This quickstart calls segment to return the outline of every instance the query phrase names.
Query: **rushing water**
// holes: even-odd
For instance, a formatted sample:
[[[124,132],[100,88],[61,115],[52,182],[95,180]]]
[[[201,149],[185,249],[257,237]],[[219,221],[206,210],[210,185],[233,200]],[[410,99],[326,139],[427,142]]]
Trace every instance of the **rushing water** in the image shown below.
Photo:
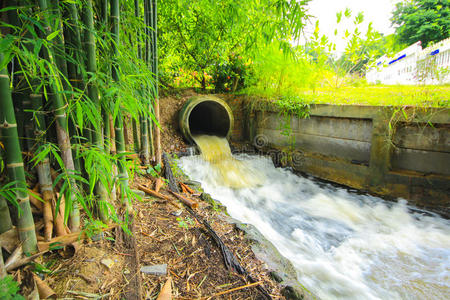
[[[219,142],[205,138],[199,143],[204,159],[200,156],[185,157],[180,159],[180,167],[194,180],[200,181],[205,190],[226,206],[230,215],[244,223],[251,223],[259,229],[296,268],[299,281],[320,298],[327,299],[450,299],[450,222],[432,214],[413,210],[403,200],[396,203],[387,202],[379,198],[361,194],[298,176],[286,169],[275,168],[269,158],[241,155],[230,160],[231,153],[223,164],[217,159],[208,159],[213,151],[220,153],[213,154],[217,158],[227,151],[223,146],[213,146]],[[232,162],[246,171],[236,171]],[[232,171],[226,174],[229,167]]]

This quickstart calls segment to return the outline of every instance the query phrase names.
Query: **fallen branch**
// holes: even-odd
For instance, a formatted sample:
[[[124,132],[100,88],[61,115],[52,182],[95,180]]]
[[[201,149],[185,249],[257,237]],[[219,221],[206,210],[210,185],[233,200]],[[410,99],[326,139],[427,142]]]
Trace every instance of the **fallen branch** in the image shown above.
[[[48,242],[38,242],[38,248],[40,252],[28,257],[24,257],[22,247],[20,244],[13,252],[5,263],[6,270],[9,271],[13,270],[30,262],[41,255],[57,247],[59,248],[73,244],[77,241],[88,238],[87,233],[83,231],[81,232],[73,233],[62,236],[56,237],[52,239]],[[106,231],[114,228],[119,225],[113,225],[101,230]],[[76,245],[73,245],[75,249],[76,251]]]
[[[138,188],[139,190],[143,191],[148,194],[155,197],[168,201],[173,205],[178,208],[181,208],[173,199],[167,196],[155,191],[145,187],[141,185],[139,185]]]
[[[198,202],[195,201],[191,199],[189,199],[183,196],[172,191],[170,191],[172,194],[185,204],[191,208],[194,209],[198,208]]]
[[[179,182],[179,183],[183,190],[185,190],[189,193],[191,194],[195,194],[195,191],[192,189],[187,185],[181,182]]]

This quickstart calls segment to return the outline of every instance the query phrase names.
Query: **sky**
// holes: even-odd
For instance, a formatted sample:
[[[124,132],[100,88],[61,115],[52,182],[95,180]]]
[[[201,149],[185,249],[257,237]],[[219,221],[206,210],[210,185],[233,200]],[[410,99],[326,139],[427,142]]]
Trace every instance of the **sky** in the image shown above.
[[[319,20],[320,35],[324,34],[330,38],[336,45],[338,54],[344,51],[346,44],[342,37],[334,38],[334,32],[336,25],[336,13],[340,11],[344,11],[347,7],[351,9],[353,18],[360,11],[364,13],[364,21],[360,28],[364,33],[370,21],[372,22],[374,29],[386,35],[394,33],[394,28],[392,28],[390,20],[391,14],[395,7],[395,3],[400,2],[399,0],[312,0],[309,4],[308,14],[317,18],[311,18],[310,23],[305,30],[306,37],[314,32],[315,20]],[[338,31],[343,32],[347,27],[351,33],[355,28],[351,21],[343,23],[342,20],[338,27]]]

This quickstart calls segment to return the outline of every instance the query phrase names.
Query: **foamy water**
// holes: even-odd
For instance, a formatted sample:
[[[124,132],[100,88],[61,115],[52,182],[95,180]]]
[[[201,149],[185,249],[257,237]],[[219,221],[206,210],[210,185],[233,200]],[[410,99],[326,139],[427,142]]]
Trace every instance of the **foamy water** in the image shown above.
[[[261,157],[241,155],[235,158],[250,170],[250,176],[257,176],[258,180],[263,180],[260,184],[252,187],[232,188],[221,182],[224,170],[217,171],[217,164],[208,162],[199,156],[183,157],[179,162],[181,169],[194,180],[200,181],[206,192],[226,206],[230,215],[242,222],[252,224],[258,228],[296,268],[299,281],[321,299],[450,299],[450,222],[435,215],[411,211],[404,200],[397,203],[387,202],[379,198],[360,194],[297,176],[288,170],[274,167],[270,159]]]

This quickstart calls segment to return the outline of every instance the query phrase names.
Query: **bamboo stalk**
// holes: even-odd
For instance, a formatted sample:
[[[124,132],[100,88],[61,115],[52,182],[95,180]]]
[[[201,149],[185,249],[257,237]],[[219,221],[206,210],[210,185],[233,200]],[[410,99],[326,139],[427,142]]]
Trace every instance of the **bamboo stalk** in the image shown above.
[[[149,165],[150,163],[149,141],[149,139],[148,134],[149,136],[148,120],[144,117],[140,116],[141,126],[141,149],[142,159],[144,163],[144,165]]]
[[[117,62],[117,58],[119,54],[118,46],[120,42],[119,33],[120,16],[119,7],[119,0],[112,0],[110,4],[111,14],[112,31],[113,41],[112,46],[114,61],[112,67],[112,77],[115,82],[119,82],[120,78],[119,73],[119,66]],[[115,125],[115,136],[116,148],[117,154],[124,154],[125,152],[124,130],[122,113],[119,110],[116,117],[114,127]],[[121,155],[118,160],[118,178],[121,183],[122,187],[122,191],[128,189],[128,173],[126,167],[125,160],[125,156]],[[131,206],[127,197],[126,193],[122,193],[122,197],[127,209],[131,209]]]
[[[93,79],[97,71],[96,56],[96,49],[94,31],[93,11],[92,0],[88,0],[86,3],[83,19],[87,29],[84,35],[85,41],[84,46],[87,57],[87,72],[91,78],[88,81],[88,95],[96,108],[101,114],[101,109],[97,84]],[[107,192],[101,181],[97,181],[95,184],[95,193],[98,198],[97,203],[99,215],[102,222],[107,223],[109,219],[108,200]],[[94,145],[101,150],[103,150],[103,138],[100,130],[101,124],[96,124],[92,136]]]
[[[39,182],[43,203],[39,201],[43,213],[45,233],[44,236],[45,240],[50,240],[53,233],[53,211],[51,206],[53,199],[53,182],[50,165],[48,157],[47,157],[37,165],[37,170]],[[43,144],[45,139],[45,129],[46,125],[44,116],[41,112],[43,104],[41,94],[30,94],[32,108],[36,113],[34,125],[35,132],[38,144]]]
[[[12,228],[12,224],[9,210],[6,199],[0,196],[0,234],[6,232]]]
[[[57,138],[61,152],[61,156],[67,172],[73,172],[75,168],[71,148],[70,138],[68,132],[68,124],[66,112],[66,103],[62,97],[58,87],[57,80],[61,82],[60,77],[56,76],[50,82],[50,87],[52,91],[51,95],[55,119]],[[63,45],[62,43],[61,32],[59,32],[54,39],[55,41],[49,49],[45,47],[43,48],[44,56],[51,64],[61,71],[62,74],[67,74],[67,65],[63,58]],[[80,231],[80,221],[79,204],[76,195],[79,191],[75,180],[70,176],[71,200],[70,223],[72,231]],[[51,19],[48,0],[39,0],[39,5],[44,16],[43,20],[45,28],[45,35],[48,36],[60,29],[59,21],[57,25],[59,27],[51,28],[49,20]],[[53,3],[53,11],[57,11],[58,0]],[[67,84],[62,79],[62,83],[64,90],[68,90],[64,86]]]
[[[157,50],[158,52],[157,43],[157,0],[152,0],[151,8],[152,16],[151,20],[153,21],[152,25],[153,31],[153,37],[152,41],[153,51],[152,50],[153,57],[152,62],[153,60],[153,66],[152,70],[154,75],[155,95],[154,100],[155,101],[154,106],[155,119],[160,122],[159,94],[158,89],[159,84],[158,79],[158,57]],[[160,129],[159,124],[155,124],[154,128],[155,144],[155,149],[156,163],[161,165],[162,160],[161,137]]]
[[[3,141],[6,151],[6,158],[8,174],[11,180],[17,181],[16,185],[15,195],[21,211],[18,218],[18,225],[19,237],[23,244],[24,251],[28,253],[33,253],[37,251],[37,242],[29,198],[26,189],[26,184],[25,175],[19,140],[11,93],[9,86],[9,76],[5,67],[0,72],[0,121]],[[0,53],[0,61],[3,60],[3,53]]]

